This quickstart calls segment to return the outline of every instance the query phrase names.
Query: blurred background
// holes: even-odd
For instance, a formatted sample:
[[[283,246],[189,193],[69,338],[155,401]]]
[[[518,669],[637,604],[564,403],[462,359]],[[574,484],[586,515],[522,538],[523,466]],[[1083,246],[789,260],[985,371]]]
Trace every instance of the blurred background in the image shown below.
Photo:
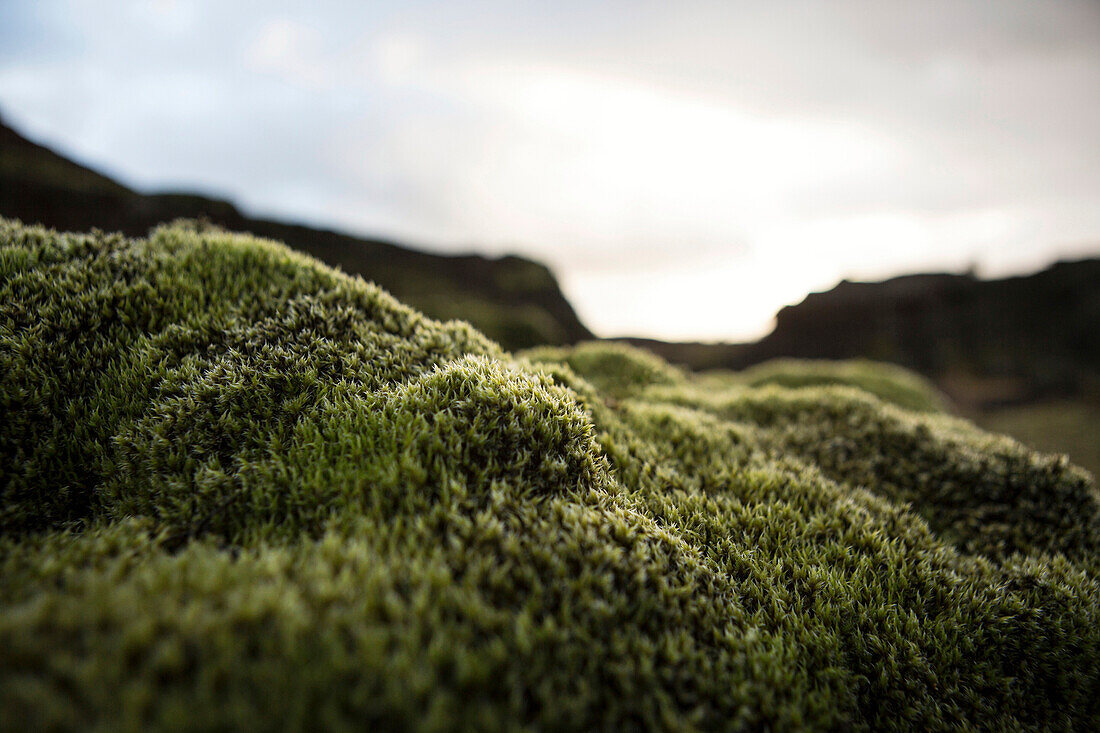
[[[229,3],[212,0],[5,0],[0,8],[0,214],[65,229],[105,228],[140,235],[159,222],[182,216],[275,237],[379,283],[433,316],[466,318],[509,347],[626,336],[676,362],[699,368],[740,368],[775,356],[882,359],[902,364],[930,376],[962,413],[1095,468],[1100,467],[1100,346],[1100,126],[1100,3],[1090,0],[743,2],[403,2]]]

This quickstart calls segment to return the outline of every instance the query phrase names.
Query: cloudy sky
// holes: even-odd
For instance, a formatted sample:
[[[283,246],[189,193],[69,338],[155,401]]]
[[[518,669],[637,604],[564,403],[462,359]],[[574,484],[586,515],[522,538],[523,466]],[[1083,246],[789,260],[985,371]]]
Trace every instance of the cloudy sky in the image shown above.
[[[522,253],[551,264],[585,322],[600,335],[635,334],[677,339],[749,339],[766,333],[776,309],[842,279],[875,279],[907,271],[975,268],[988,277],[1028,271],[1058,258],[1100,254],[1100,4],[1092,0],[997,1],[663,2],[226,2],[222,0],[5,0],[0,3],[0,114],[19,129],[143,190],[185,188],[230,197],[249,213],[329,225],[439,250]]]

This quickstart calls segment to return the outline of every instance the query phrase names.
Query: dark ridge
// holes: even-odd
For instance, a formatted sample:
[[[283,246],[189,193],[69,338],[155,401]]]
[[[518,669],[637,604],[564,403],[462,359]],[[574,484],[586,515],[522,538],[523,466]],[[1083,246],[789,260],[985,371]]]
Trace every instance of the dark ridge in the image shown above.
[[[1094,392],[1100,378],[1100,258],[1059,262],[1038,273],[997,280],[980,280],[969,274],[921,274],[898,277],[881,282],[842,282],[827,292],[809,294],[801,303],[781,309],[773,332],[756,343],[738,344],[669,343],[635,338],[623,339],[650,350],[671,361],[697,368],[742,368],[775,358],[830,359],[866,358],[899,364],[932,378],[958,402],[985,407]]]
[[[418,251],[383,240],[359,238],[329,230],[248,217],[230,202],[191,193],[140,193],[25,138],[0,120],[0,215],[65,231],[84,231],[96,228],[141,237],[158,224],[180,218],[199,219],[225,229],[249,232],[280,241],[344,270],[372,281],[434,318],[466,320],[508,348],[521,348],[541,344],[568,344],[592,338],[592,334],[581,322],[548,267],[513,255],[494,259],[472,254],[447,256]]]

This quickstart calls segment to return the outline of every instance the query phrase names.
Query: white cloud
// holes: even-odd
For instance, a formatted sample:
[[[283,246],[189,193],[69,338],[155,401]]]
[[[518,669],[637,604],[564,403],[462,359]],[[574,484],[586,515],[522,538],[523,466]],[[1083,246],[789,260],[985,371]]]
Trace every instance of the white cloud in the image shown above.
[[[262,73],[272,73],[291,83],[318,89],[331,89],[333,85],[331,71],[319,54],[323,39],[318,31],[303,24],[286,18],[275,18],[263,24],[245,50],[244,56],[246,68]]]
[[[414,83],[418,72],[425,61],[425,44],[422,38],[410,33],[390,33],[368,41],[371,51],[370,71],[375,72],[383,83],[391,85],[401,85]]]

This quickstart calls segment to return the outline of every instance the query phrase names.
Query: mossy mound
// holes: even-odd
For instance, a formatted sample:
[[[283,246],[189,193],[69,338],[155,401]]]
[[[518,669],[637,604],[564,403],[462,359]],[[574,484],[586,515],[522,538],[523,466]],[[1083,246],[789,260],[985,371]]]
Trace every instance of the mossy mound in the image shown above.
[[[35,728],[462,729],[573,728],[1092,728],[1100,724],[1100,498],[1086,473],[919,405],[911,411],[845,383],[791,388],[741,375],[692,377],[627,347],[592,344],[510,356],[464,324],[429,321],[378,290],[270,242],[178,225],[159,229],[147,240],[53,233],[4,221],[0,228],[0,699],[4,725]]]
[[[527,361],[541,365],[565,365],[577,373],[582,374],[589,384],[612,398],[627,396],[649,385],[674,385],[686,383],[686,377],[683,372],[648,352],[615,342],[585,342],[572,347],[539,347],[522,352]]]
[[[943,412],[947,401],[931,382],[920,376],[897,366],[858,359],[843,361],[775,359],[737,373],[740,380],[750,386],[776,385],[791,388],[824,385],[848,385],[867,392],[884,401],[918,412]]]

